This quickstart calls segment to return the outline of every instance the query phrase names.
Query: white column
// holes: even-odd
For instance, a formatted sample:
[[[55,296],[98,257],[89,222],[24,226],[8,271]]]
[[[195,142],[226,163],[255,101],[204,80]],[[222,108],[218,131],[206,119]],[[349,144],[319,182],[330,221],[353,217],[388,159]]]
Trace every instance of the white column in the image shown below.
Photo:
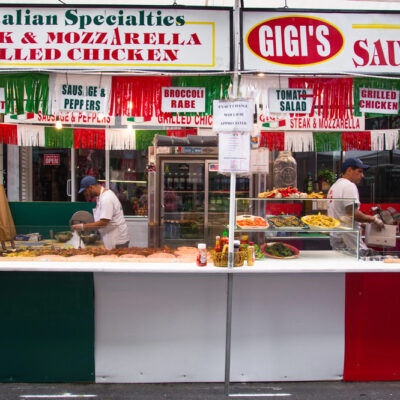
[[[20,188],[19,181],[20,183],[19,174],[19,147],[15,145],[7,145],[7,196],[9,201],[20,201],[20,194],[19,192]]]

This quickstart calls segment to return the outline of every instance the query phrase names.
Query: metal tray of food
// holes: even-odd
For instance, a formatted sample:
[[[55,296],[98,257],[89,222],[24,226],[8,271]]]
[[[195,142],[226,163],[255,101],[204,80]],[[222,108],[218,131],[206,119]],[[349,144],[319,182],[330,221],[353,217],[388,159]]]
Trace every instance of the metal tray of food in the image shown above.
[[[267,215],[266,218],[271,228],[277,230],[282,230],[286,231],[291,230],[305,229],[309,229],[309,226],[302,221],[295,215],[283,214],[285,215]]]
[[[236,224],[239,229],[248,230],[264,230],[268,228],[268,222],[263,218],[258,216],[248,215],[241,215],[236,218]]]

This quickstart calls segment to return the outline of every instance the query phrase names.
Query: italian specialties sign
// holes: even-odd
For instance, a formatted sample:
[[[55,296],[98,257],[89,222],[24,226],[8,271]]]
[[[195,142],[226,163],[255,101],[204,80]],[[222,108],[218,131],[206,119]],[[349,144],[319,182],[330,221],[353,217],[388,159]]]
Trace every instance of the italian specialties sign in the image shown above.
[[[0,68],[9,68],[13,66],[20,68],[69,68],[80,69],[91,68],[130,69],[185,70],[229,70],[231,66],[230,40],[231,9],[184,9],[177,7],[148,9],[136,7],[125,8],[111,7],[95,7],[91,8],[77,7],[0,7]]]

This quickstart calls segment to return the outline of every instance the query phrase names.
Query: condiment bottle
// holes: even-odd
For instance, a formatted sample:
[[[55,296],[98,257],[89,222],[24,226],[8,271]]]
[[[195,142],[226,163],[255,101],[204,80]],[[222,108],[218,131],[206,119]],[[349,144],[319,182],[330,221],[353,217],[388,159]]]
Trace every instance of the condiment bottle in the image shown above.
[[[255,261],[255,251],[254,242],[249,242],[249,245],[247,249],[247,265],[249,266],[253,266]]]
[[[216,236],[216,243],[214,249],[215,252],[221,252],[222,250],[220,236]]]
[[[240,240],[234,240],[234,252],[239,252],[240,250]]]
[[[242,244],[248,244],[248,235],[241,235],[240,242]]]
[[[225,229],[223,233],[222,232],[221,245],[228,244],[229,244],[229,239],[227,230]]]
[[[207,257],[206,244],[204,243],[201,243],[199,244],[198,245],[197,265],[199,266],[206,266],[207,264]]]

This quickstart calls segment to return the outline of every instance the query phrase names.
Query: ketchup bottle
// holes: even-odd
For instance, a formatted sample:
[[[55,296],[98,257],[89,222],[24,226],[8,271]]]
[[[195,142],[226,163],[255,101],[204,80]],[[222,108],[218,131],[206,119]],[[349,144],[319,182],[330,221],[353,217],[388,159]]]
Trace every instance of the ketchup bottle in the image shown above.
[[[201,243],[199,244],[198,245],[197,265],[199,266],[206,266],[207,264],[207,257],[206,244],[204,243]]]

